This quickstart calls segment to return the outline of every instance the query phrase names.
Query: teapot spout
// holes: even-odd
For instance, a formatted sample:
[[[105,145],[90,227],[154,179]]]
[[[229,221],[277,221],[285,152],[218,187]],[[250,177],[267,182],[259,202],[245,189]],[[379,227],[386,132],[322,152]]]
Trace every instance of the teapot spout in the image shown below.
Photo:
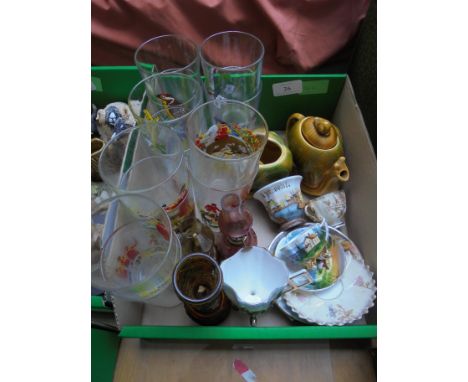
[[[345,162],[345,157],[341,156],[334,164],[333,167],[333,171],[338,179],[343,182],[345,182],[349,180],[349,170]]]
[[[316,186],[312,187],[302,182],[301,187],[302,191],[309,195],[315,196],[319,196],[330,192],[338,190],[340,187],[340,182],[347,182],[350,177],[349,170],[345,162],[345,157],[341,155],[334,163],[323,175],[322,181]]]

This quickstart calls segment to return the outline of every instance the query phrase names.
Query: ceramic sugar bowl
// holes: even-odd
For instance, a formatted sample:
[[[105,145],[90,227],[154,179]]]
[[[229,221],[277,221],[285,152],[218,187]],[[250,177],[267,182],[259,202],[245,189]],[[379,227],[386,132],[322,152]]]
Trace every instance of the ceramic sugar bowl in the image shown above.
[[[259,169],[253,184],[252,189],[257,190],[270,183],[279,179],[289,176],[293,168],[293,159],[292,154],[282,137],[273,131],[268,131],[268,139],[260,159],[259,165]],[[261,134],[261,131],[254,130],[254,134]]]
[[[250,246],[240,250],[233,256],[228,259],[223,261],[220,266],[223,274],[223,289],[233,304],[250,315],[250,322],[252,326],[256,326],[256,315],[269,309],[273,301],[281,295],[297,289],[312,282],[312,280],[308,275],[307,271],[303,270],[290,275],[287,267],[284,261],[275,257],[265,248],[254,246]],[[300,285],[295,282],[297,278],[303,280]]]
[[[261,202],[267,211],[271,220],[281,225],[280,229],[283,231],[298,225],[305,223],[305,218],[304,211],[305,203],[303,199],[300,187],[302,176],[298,175],[281,179],[261,188],[261,189],[254,193],[253,198]]]
[[[339,190],[341,182],[349,181],[349,170],[345,162],[342,136],[338,128],[329,121],[323,118],[311,116],[305,116],[299,113],[294,113],[289,118],[287,122],[286,131],[288,145],[292,152],[294,160],[300,171],[303,176],[301,188],[304,193],[314,196],[318,196],[330,192]]]

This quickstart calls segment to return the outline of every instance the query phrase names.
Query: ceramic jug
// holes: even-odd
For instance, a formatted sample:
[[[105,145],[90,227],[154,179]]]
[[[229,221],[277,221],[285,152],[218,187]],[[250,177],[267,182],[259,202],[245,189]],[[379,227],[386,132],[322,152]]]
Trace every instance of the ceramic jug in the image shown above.
[[[342,136],[338,128],[329,121],[321,117],[305,116],[299,113],[294,113],[288,119],[286,129],[286,133],[288,145],[292,152],[294,160],[303,178],[301,188],[304,193],[314,196],[318,196],[330,192],[338,190],[341,182],[345,182],[349,180],[349,170],[345,162]]]

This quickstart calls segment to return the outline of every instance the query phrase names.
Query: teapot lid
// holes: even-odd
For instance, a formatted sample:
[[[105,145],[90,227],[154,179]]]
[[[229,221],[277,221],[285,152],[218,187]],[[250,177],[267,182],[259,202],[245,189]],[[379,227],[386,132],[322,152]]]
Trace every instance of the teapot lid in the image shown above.
[[[301,131],[304,138],[309,144],[317,148],[325,150],[333,148],[337,143],[338,137],[337,130],[336,126],[329,121],[323,118],[319,117],[310,117],[305,120],[301,127]]]

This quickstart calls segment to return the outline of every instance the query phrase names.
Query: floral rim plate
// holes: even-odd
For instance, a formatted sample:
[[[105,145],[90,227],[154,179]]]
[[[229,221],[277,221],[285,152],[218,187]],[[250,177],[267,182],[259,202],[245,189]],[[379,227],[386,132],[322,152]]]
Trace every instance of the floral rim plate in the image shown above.
[[[347,255],[347,263],[346,268],[340,280],[328,289],[314,293],[297,291],[288,293],[277,300],[276,304],[287,316],[301,322],[312,324],[326,325],[330,326],[335,325],[341,326],[353,322],[362,318],[374,304],[376,296],[376,288],[373,274],[365,263],[359,251],[353,242],[342,233],[330,227],[330,232],[344,249]],[[279,241],[277,236],[272,244]]]

